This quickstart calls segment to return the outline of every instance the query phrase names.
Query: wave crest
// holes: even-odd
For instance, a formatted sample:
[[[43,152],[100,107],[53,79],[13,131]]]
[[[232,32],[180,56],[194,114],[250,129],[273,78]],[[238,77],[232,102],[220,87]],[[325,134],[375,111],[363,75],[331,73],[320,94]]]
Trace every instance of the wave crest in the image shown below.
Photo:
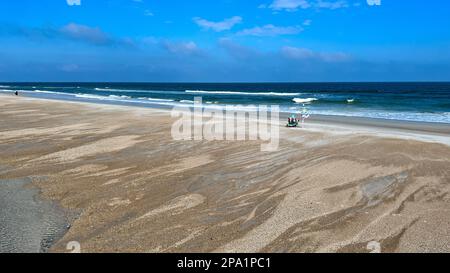
[[[292,100],[296,103],[310,103],[315,101],[319,101],[318,100],[317,98],[295,98]]]
[[[270,92],[249,92],[229,91],[214,91],[194,90],[187,90],[184,92],[188,93],[201,94],[206,94],[227,95],[251,95],[258,96],[256,95],[265,96],[289,96],[291,97],[301,95],[301,93],[290,93]]]

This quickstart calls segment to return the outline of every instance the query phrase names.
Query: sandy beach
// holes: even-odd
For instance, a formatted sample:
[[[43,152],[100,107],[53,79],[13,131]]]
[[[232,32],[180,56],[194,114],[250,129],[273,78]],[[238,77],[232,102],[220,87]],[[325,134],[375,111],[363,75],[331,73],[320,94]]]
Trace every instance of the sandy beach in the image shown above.
[[[0,95],[0,192],[12,181],[27,180],[40,191],[40,198],[53,202],[77,215],[64,236],[52,245],[50,252],[67,252],[67,242],[80,242],[82,252],[371,252],[370,243],[377,242],[383,252],[450,252],[450,126],[401,122],[366,121],[341,117],[312,119],[303,129],[280,128],[280,148],[273,152],[260,152],[260,141],[173,141],[170,132],[173,121],[168,110],[47,100]],[[10,200],[2,197],[1,204],[13,205]],[[49,213],[51,205],[43,208]]]

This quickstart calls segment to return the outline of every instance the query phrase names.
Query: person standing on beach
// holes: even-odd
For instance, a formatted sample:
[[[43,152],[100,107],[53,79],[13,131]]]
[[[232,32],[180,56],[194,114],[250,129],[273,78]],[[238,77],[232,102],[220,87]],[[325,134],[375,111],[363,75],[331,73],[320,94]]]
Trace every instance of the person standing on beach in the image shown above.
[[[15,93],[15,96],[17,96],[19,95],[18,91],[15,91],[14,95]]]

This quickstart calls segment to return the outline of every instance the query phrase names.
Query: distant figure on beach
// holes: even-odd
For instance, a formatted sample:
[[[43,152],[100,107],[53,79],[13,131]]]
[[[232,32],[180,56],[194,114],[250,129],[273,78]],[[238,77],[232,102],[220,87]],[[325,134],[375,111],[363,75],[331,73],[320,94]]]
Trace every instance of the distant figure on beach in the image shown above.
[[[15,93],[15,96],[17,96],[19,95],[18,91],[15,91],[14,95]]]

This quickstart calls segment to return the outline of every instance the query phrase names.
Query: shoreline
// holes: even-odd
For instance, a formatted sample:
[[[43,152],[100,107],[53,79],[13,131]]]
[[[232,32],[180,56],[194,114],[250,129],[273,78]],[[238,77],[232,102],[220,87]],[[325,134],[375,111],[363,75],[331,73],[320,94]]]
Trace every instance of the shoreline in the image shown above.
[[[409,121],[385,119],[335,115],[313,115],[306,122],[305,130],[337,132],[341,129],[341,133],[349,132],[347,133],[366,134],[370,134],[377,135],[381,137],[389,137],[409,139],[414,139],[419,141],[443,143],[450,146],[450,123],[427,122],[417,121]],[[165,106],[156,104],[143,106],[118,102],[91,101],[81,99],[77,100],[73,100],[49,98],[22,96],[20,97],[33,100],[40,100],[74,104],[111,107],[119,109],[146,109],[158,111],[168,112],[172,107]],[[280,112],[280,124],[283,125],[285,121],[289,117],[290,113]],[[0,93],[0,96],[14,97]]]
[[[337,124],[348,125],[361,126],[380,127],[384,128],[405,130],[415,132],[419,132],[434,133],[442,135],[450,135],[450,123],[423,122],[419,121],[406,121],[402,120],[382,119],[376,118],[354,117],[346,116],[316,115],[311,118],[311,121],[318,123],[325,122],[323,123],[332,122]]]
[[[155,101],[151,102],[147,101],[130,100],[130,101],[123,100],[107,99],[109,98],[104,96],[105,100],[97,100],[87,97],[82,97],[86,94],[81,94],[81,97],[73,96],[78,94],[47,91],[36,90],[42,93],[29,90],[22,90],[23,97],[60,101],[79,102],[99,104],[110,105],[126,106],[142,108],[159,109],[170,109],[175,106],[189,107],[189,104],[173,104],[175,105]],[[400,119],[376,117],[371,117],[354,115],[336,114],[314,114],[314,116],[319,118],[316,120],[327,120],[336,121],[341,118],[355,119],[353,120],[360,123],[366,120],[372,120],[390,123],[399,123],[409,124],[409,126],[424,127],[420,125],[427,125],[427,127],[450,127],[450,119],[446,122],[413,120],[407,119]],[[291,112],[285,109],[279,112],[287,117]],[[4,95],[13,94],[12,91],[0,91],[0,95]],[[203,103],[204,108],[209,108],[213,104]],[[297,104],[298,108],[302,108],[300,104]]]

